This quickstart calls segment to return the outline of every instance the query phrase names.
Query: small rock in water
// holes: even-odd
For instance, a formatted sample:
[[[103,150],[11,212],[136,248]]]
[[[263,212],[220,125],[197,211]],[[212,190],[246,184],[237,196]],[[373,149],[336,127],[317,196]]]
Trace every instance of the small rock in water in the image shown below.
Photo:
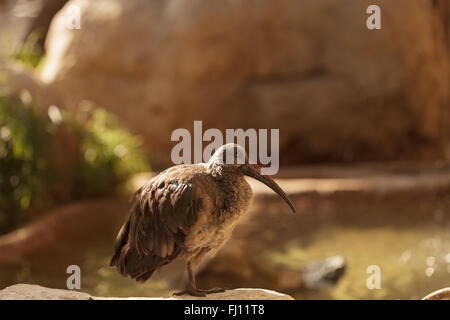
[[[425,273],[427,277],[431,277],[432,276],[434,272],[434,268],[430,267],[428,267],[427,269],[426,267]]]
[[[313,261],[307,264],[303,274],[303,278],[304,284],[306,288],[314,289],[328,287],[335,285],[344,273],[345,269],[345,259],[341,256],[335,256],[323,260],[317,261]]]

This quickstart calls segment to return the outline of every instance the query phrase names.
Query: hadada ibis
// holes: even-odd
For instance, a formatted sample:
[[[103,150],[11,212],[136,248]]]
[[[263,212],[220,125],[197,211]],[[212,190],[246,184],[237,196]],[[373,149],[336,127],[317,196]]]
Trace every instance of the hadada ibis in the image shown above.
[[[207,163],[188,165],[177,165],[167,169],[151,179],[136,191],[132,199],[132,207],[128,218],[118,233],[114,254],[109,266],[116,266],[121,274],[143,282],[150,278],[154,271],[169,263],[178,257],[184,258],[187,265],[188,284],[186,290],[174,294],[176,295],[189,294],[195,296],[204,296],[209,293],[225,291],[220,288],[201,290],[196,287],[195,276],[196,268],[204,256],[211,250],[219,250],[229,238],[240,216],[246,212],[252,202],[254,192],[243,176],[248,176],[258,180],[269,187],[283,198],[295,213],[294,206],[285,193],[270,177],[263,175],[257,165],[250,164],[243,148],[235,144],[226,144],[218,149]]]

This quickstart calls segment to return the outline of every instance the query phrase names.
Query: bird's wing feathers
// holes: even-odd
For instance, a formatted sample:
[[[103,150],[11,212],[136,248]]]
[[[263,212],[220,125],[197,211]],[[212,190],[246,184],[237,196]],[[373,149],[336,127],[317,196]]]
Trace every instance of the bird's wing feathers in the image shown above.
[[[184,241],[190,229],[198,219],[200,210],[204,210],[204,203],[198,192],[199,184],[195,182],[197,173],[201,173],[202,168],[197,168],[198,171],[194,172],[190,175],[182,174],[184,167],[172,167],[152,179],[138,190],[133,196],[131,209],[128,219],[122,227],[117,238],[115,253],[110,262],[110,266],[117,266],[119,271],[123,275],[129,275],[139,281],[146,281],[155,270],[175,259],[184,249]]]
[[[195,198],[192,185],[186,182],[171,181],[166,179],[159,179],[156,177],[136,192],[130,217],[130,226],[129,239],[136,249],[139,255],[144,255],[153,254],[163,258],[170,256],[178,249],[189,229],[196,220],[198,211],[201,204],[200,200]]]

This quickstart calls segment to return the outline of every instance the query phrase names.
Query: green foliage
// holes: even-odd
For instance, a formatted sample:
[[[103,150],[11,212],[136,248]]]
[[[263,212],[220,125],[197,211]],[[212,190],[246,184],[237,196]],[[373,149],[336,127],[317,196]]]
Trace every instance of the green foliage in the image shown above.
[[[0,96],[0,233],[22,222],[26,211],[45,190],[47,167],[46,154],[48,149],[50,138],[48,130],[51,124],[40,116],[33,108],[24,104],[19,97],[8,97]]]
[[[20,62],[27,66],[32,68],[36,68],[40,65],[44,58],[44,53],[42,49],[37,43],[39,39],[40,31],[35,31],[28,37],[24,44],[20,46],[17,50],[16,49],[10,57]]]
[[[50,107],[48,114],[42,114],[29,93],[25,91],[20,95],[0,95],[0,234],[8,231],[23,223],[31,211],[47,208],[59,200],[53,193],[55,189],[61,189],[61,181],[64,189],[70,190],[69,200],[92,196],[101,196],[111,194],[131,175],[138,172],[150,170],[146,158],[141,149],[141,141],[125,130],[116,117],[102,109],[91,107],[75,115],[61,111],[55,106]],[[62,146],[56,143],[63,127],[78,142],[77,156],[73,159],[63,159],[57,159],[54,151]],[[59,169],[74,162],[75,162],[73,170],[69,167],[64,170]],[[73,174],[75,170],[74,180],[60,175]],[[56,179],[59,184],[55,184]]]
[[[78,113],[78,121],[84,124],[84,130],[81,131],[82,137],[82,156],[77,183],[77,191],[79,195],[84,196],[100,195],[105,194],[111,191],[111,186],[116,186],[127,179],[130,175],[135,173],[149,170],[147,159],[140,150],[141,146],[141,141],[131,134],[121,126],[117,117],[103,109],[90,107]]]

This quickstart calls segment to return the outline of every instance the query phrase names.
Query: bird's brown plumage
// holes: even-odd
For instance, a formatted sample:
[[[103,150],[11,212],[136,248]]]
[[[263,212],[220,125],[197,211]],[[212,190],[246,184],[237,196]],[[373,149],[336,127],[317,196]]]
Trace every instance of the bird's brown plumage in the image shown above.
[[[201,199],[194,197],[194,188],[190,180],[195,179],[195,172],[191,178],[185,176],[180,179],[180,174],[187,169],[185,165],[176,169],[171,168],[158,175],[136,191],[132,199],[132,208],[128,218],[118,234],[115,250],[115,254],[112,259],[110,265],[118,267],[120,273],[126,276],[129,275],[139,281],[146,281],[156,269],[170,262],[178,256],[183,246],[184,241],[189,230],[197,219],[197,214],[201,204]]]
[[[174,166],[162,172],[143,185],[133,196],[131,210],[127,220],[119,232],[116,243],[114,255],[109,266],[117,266],[120,273],[125,276],[130,276],[138,281],[145,281],[159,268],[169,263],[179,256],[184,257],[187,261],[189,281],[189,294],[203,294],[196,288],[194,274],[196,266],[207,252],[213,249],[218,250],[230,237],[238,218],[246,211],[252,202],[253,192],[244,177],[244,173],[258,178],[258,171],[250,166],[244,152],[233,145],[227,145],[219,149],[208,163],[204,164]],[[224,164],[219,157],[228,150],[235,150],[234,156],[245,158],[245,164],[239,165]],[[261,177],[267,185],[267,183],[293,207],[287,197],[274,182]]]

